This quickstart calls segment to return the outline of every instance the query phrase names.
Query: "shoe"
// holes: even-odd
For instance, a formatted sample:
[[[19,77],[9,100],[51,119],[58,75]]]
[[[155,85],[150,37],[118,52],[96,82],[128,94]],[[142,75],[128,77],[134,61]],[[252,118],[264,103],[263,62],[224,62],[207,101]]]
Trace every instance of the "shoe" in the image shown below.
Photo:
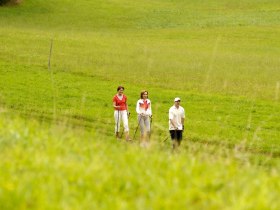
[[[125,139],[127,140],[125,141],[131,141],[133,140],[129,137]]]

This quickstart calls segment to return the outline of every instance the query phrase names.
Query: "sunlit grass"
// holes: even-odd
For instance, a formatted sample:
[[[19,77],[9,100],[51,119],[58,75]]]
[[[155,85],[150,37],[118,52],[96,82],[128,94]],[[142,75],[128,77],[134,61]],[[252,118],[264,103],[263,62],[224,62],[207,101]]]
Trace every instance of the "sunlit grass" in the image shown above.
[[[279,5],[278,1],[197,1],[81,1],[37,1],[29,0],[16,7],[0,7],[0,174],[0,209],[239,209],[279,209],[279,156],[280,120],[279,91],[280,87],[279,64]],[[141,90],[147,89],[153,106],[153,122],[150,148],[144,150],[138,146],[139,132],[133,144],[119,143],[114,140],[112,98],[120,84],[125,86],[131,116],[129,120],[131,137],[133,136],[137,125],[135,105]],[[172,154],[168,131],[168,109],[178,95],[187,115],[183,142],[179,152]],[[51,40],[53,44],[51,57],[50,52]]]
[[[158,141],[153,141],[149,149],[139,148],[137,144],[119,143],[113,138],[102,138],[94,132],[81,129],[72,130],[60,125],[41,124],[33,120],[25,120],[15,117],[9,118],[1,114],[1,130],[0,139],[1,161],[0,202],[1,209],[87,209],[132,209],[159,209],[182,208],[219,209],[228,206],[228,209],[244,209],[248,208],[261,209],[276,209],[279,204],[276,198],[279,194],[279,184],[277,180],[279,175],[278,164],[274,162],[272,167],[268,163],[273,160],[268,156],[263,156],[262,167],[258,165],[259,161],[252,154],[239,150],[232,150],[222,146],[196,144],[191,142],[185,142],[178,153],[172,154],[170,148]]]

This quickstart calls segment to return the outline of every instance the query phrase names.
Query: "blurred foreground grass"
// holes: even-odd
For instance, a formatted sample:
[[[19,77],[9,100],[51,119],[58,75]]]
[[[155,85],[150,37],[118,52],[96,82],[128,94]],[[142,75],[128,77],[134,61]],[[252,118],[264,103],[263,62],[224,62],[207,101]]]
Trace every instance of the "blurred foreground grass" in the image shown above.
[[[18,117],[7,117],[6,113],[1,113],[0,130],[0,169],[1,173],[0,188],[0,209],[7,209],[137,209],[240,209],[278,209],[280,205],[278,199],[280,193],[279,172],[279,162],[268,156],[256,156],[238,149],[234,150],[217,146],[185,141],[180,151],[176,153],[172,153],[168,144],[162,144],[158,141],[152,141],[151,147],[147,149],[140,148],[137,144],[130,144],[117,142],[112,138],[105,138],[92,131],[88,131],[84,129],[70,129],[62,125],[41,124],[31,119],[22,119]]]
[[[279,93],[280,87],[279,64],[279,14],[280,4],[277,0],[253,1],[214,0],[204,1],[131,1],[125,0],[109,1],[29,0],[17,7],[0,7],[0,110],[0,209],[159,209],[279,209],[279,153],[280,123]],[[131,112],[130,125],[132,135],[137,125],[135,104],[142,89],[148,89],[153,105],[153,124],[152,143],[149,149],[143,150],[136,144],[117,143],[113,137],[113,123],[111,100],[118,84],[124,84]],[[167,112],[172,103],[173,97],[180,96],[187,115],[185,136],[180,152],[172,154],[167,129]],[[48,69],[50,41],[54,40],[51,60],[51,69]]]

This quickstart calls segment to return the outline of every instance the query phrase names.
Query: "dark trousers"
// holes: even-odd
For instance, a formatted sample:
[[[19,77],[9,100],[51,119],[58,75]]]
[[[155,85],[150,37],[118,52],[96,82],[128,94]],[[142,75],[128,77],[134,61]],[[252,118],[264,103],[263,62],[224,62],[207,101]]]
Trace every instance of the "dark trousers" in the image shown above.
[[[181,141],[182,139],[182,135],[183,131],[181,130],[169,130],[172,141],[173,140]]]

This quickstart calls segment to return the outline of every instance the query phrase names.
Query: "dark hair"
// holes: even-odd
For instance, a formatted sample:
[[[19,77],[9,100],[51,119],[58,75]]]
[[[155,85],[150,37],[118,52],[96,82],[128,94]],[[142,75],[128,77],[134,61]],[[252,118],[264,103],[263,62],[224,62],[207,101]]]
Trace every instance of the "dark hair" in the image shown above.
[[[140,97],[142,100],[143,98],[144,93],[147,93],[148,96],[148,91],[144,90],[142,92],[141,90]],[[147,98],[148,98],[148,97],[147,96]]]
[[[117,91],[120,91],[118,90],[123,89],[124,91],[124,87],[122,86],[118,86]]]

